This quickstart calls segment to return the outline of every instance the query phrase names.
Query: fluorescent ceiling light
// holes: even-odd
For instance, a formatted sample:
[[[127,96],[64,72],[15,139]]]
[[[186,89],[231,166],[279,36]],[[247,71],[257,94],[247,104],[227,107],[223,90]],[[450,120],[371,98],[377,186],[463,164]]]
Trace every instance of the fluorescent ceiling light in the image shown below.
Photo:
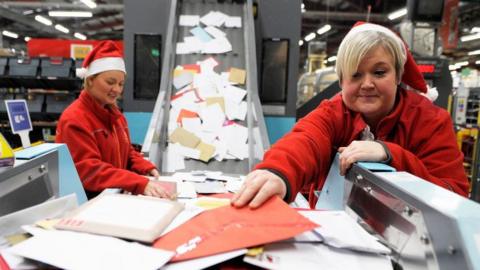
[[[23,10],[23,15],[28,15],[33,13],[35,11],[33,10],[25,10],[24,12]]]
[[[316,37],[316,34],[313,32],[311,33],[306,36],[305,36],[304,40],[308,42],[312,40]]]
[[[476,51],[472,51],[468,52],[468,55],[480,55],[480,50],[474,50]]]
[[[91,17],[93,16],[92,12],[86,11],[49,11],[48,14],[51,17]]]
[[[76,37],[78,39],[82,40],[86,40],[86,36],[80,33],[76,33],[78,32],[74,33],[74,37]]]
[[[468,35],[460,37],[460,40],[463,42],[469,41],[477,39],[480,39],[480,32],[475,34],[469,35]]]
[[[475,64],[480,64],[480,60],[476,60],[478,61],[475,61]]]
[[[52,21],[40,15],[36,15],[35,18],[35,20],[41,23],[49,26],[52,25]]]
[[[401,17],[405,16],[407,13],[407,8],[402,8],[402,9],[395,11],[389,14],[388,17],[389,20],[394,20]]]
[[[299,46],[302,46],[304,44],[303,40],[299,40],[299,44],[298,42]]]
[[[94,1],[90,0],[79,0],[88,7],[92,9],[96,7],[97,5]]]
[[[336,61],[337,57],[338,56],[332,56],[327,59],[328,62],[332,62]]]
[[[27,36],[25,37],[24,38],[25,42],[27,42],[32,39],[28,36]]]
[[[18,38],[18,34],[16,33],[5,30],[3,31],[2,32],[3,35],[11,38],[16,38],[14,39]]]
[[[471,32],[480,32],[480,27],[473,27],[471,30]]]
[[[459,67],[468,65],[470,63],[467,61],[461,61],[463,62],[459,62],[455,63],[456,66],[460,66]]]
[[[55,27],[55,29],[61,32],[65,33],[69,33],[71,31],[65,27],[64,26],[60,24],[56,24]]]
[[[329,24],[327,24],[323,26],[317,30],[317,34],[320,35],[321,35],[331,30],[331,25]]]

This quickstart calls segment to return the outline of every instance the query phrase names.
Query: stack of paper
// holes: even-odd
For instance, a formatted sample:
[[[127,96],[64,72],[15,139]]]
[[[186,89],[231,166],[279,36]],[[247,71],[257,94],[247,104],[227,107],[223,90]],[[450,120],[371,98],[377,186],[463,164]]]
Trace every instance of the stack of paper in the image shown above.
[[[183,158],[195,159],[207,162],[213,158],[219,161],[226,159],[241,159],[248,158],[248,129],[236,121],[244,121],[247,113],[246,90],[239,87],[246,83],[246,73],[244,69],[233,67],[226,71],[219,74],[214,69],[219,63],[211,57],[195,63],[178,66],[174,71],[173,84],[176,90],[171,98],[171,105],[168,128],[169,134],[169,145],[167,149],[168,162],[166,168],[167,173],[185,168]]]
[[[179,203],[163,199],[146,196],[137,196],[121,194],[109,194],[103,193],[83,205],[68,216],[61,219],[54,228],[106,235],[146,242],[152,242],[161,235],[162,231],[167,227],[178,213],[182,211],[183,205]]]
[[[183,42],[178,42],[176,48],[176,54],[189,54],[193,53],[216,54],[226,53],[227,52],[232,51],[232,46],[227,37],[227,34],[218,28],[223,25],[227,28],[241,28],[241,17],[235,16],[229,16],[219,11],[210,11],[209,13],[201,17],[198,15],[181,15],[179,18],[179,26],[194,27],[189,31],[193,36],[185,36]]]

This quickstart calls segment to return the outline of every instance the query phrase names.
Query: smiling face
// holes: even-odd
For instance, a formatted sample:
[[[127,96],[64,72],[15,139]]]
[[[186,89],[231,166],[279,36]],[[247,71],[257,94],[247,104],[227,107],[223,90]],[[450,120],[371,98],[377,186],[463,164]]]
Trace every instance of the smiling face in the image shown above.
[[[125,78],[125,73],[121,71],[111,70],[112,71],[107,71],[88,77],[85,89],[92,96],[103,106],[107,105],[109,106],[116,105],[117,99],[122,95]]]
[[[356,71],[352,75],[343,74],[341,82],[343,100],[347,107],[352,110],[361,113],[364,119],[371,127],[375,127],[381,119],[390,113],[394,107],[398,81],[393,56],[380,45],[371,49],[361,60]]]

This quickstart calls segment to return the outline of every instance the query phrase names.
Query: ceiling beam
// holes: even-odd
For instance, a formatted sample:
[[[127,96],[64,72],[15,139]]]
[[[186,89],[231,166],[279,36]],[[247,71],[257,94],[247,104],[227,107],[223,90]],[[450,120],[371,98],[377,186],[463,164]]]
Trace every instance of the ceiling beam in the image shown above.
[[[32,18],[28,18],[25,16],[12,11],[4,6],[5,5],[0,4],[0,17],[2,17],[21,24],[29,27],[35,30],[43,32],[60,37],[67,38],[73,38],[70,36],[62,33],[54,29],[54,27],[50,26],[45,26],[41,23],[37,22]]]
[[[330,20],[341,21],[348,20],[357,21],[362,20],[366,20],[367,16],[367,12],[348,12],[328,11],[330,12],[324,11],[305,11],[302,15],[303,18],[310,19],[323,19],[327,18]],[[389,20],[386,15],[379,13],[370,13],[370,21],[379,22],[384,22]]]
[[[69,9],[81,9],[92,10],[85,5],[76,3],[76,4],[72,3],[60,2],[48,2],[30,1],[26,2],[22,1],[21,2],[13,1],[6,1],[2,3],[5,6],[13,8],[29,8],[33,9],[40,8],[46,8]],[[117,10],[123,10],[123,4],[97,4],[96,9]]]

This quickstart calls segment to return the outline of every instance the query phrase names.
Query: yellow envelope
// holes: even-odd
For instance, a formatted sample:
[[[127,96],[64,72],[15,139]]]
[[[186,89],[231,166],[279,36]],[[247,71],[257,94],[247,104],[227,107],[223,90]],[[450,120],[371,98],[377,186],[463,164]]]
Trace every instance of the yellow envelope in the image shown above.
[[[170,136],[169,138],[171,142],[175,143],[179,143],[185,147],[194,148],[201,142],[200,138],[198,137],[194,134],[181,127],[177,127],[174,131]]]
[[[231,68],[230,71],[229,77],[229,81],[232,82],[240,84],[245,84],[246,76],[246,71],[243,69]]]

